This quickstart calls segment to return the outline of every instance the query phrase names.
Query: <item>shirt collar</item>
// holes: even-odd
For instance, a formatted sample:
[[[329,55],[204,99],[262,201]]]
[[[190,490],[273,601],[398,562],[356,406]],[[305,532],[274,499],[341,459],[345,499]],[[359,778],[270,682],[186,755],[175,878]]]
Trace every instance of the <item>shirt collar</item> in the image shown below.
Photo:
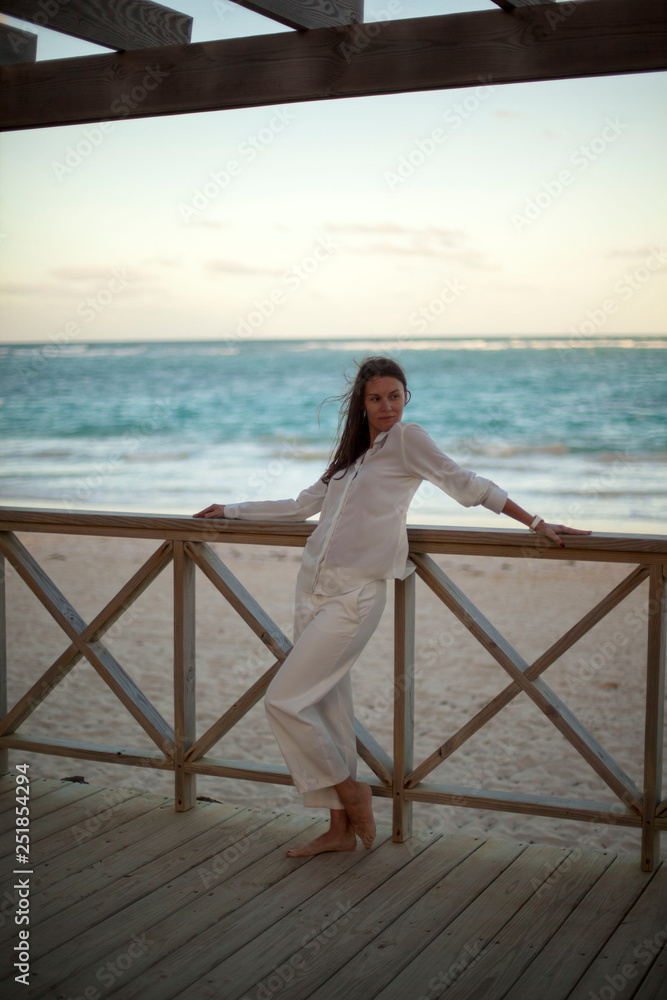
[[[379,433],[375,439],[374,443],[369,450],[373,451],[381,447],[390,432],[397,424],[393,424],[391,428],[384,432]]]

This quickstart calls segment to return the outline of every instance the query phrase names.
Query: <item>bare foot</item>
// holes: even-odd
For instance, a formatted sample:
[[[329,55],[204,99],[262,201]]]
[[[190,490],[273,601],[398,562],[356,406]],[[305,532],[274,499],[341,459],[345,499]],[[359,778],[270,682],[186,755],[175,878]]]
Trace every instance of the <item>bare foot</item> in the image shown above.
[[[352,827],[348,826],[346,830],[342,831],[329,830],[309,843],[296,845],[285,851],[288,857],[310,856],[325,852],[336,851],[347,851],[356,849],[356,836]]]
[[[348,778],[345,782],[335,786],[347,813],[355,834],[359,836],[365,848],[370,848],[376,835],[376,826],[373,815],[372,806],[372,794],[370,786],[365,783]]]

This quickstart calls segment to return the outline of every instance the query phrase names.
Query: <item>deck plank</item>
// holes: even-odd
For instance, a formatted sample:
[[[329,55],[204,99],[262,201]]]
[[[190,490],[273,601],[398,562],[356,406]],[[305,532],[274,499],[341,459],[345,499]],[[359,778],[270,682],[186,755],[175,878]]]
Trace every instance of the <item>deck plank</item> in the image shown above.
[[[485,1000],[501,1000],[545,945],[552,939],[571,912],[600,877],[612,861],[611,857],[588,851],[575,856],[573,861],[569,855],[556,870],[493,938],[476,958],[475,962],[466,968],[447,991],[447,1000],[463,1000],[476,995],[484,996]],[[538,994],[542,999],[544,995],[541,990]]]
[[[10,809],[14,810],[16,785],[15,774],[11,774],[3,775],[0,779],[0,813],[3,813]],[[52,779],[31,779],[29,786],[30,790],[29,794],[31,802],[35,799],[61,785],[61,781]]]
[[[572,1000],[589,1000],[591,991],[596,995],[604,986],[614,990],[614,1000],[629,1000],[634,994],[639,984],[649,971],[655,959],[651,945],[656,933],[667,931],[667,865],[662,864],[606,943],[605,947],[571,993]]]
[[[45,991],[71,978],[78,971],[122,946],[127,950],[135,924],[143,934],[161,912],[173,912],[201,891],[202,883],[194,864],[209,861],[234,843],[247,837],[249,831],[276,819],[270,813],[250,815],[251,810],[241,810],[235,815],[194,838],[188,832],[187,813],[174,813],[175,820],[153,837],[153,857],[104,889],[94,893],[81,905],[75,905],[62,912],[57,920],[47,922],[41,931],[34,950],[33,970],[36,978],[40,977],[42,984],[26,991],[28,997],[43,996]],[[175,828],[177,844],[173,846]]]
[[[150,827],[144,824],[136,829],[140,837],[125,836],[123,845],[115,844],[116,850],[104,856],[104,864],[100,865],[99,848],[94,844],[90,856],[97,850],[97,857],[92,864],[80,868],[61,878],[56,877],[63,869],[54,870],[54,878],[33,898],[39,921],[51,918],[60,912],[99,892],[107,894],[124,893],[128,879],[154,860],[156,849],[177,851],[188,850],[191,842],[200,835],[219,828],[223,823],[245,811],[236,807],[229,807],[229,813],[201,809],[190,818],[192,824],[170,824],[165,828],[165,809],[155,811]],[[68,922],[77,920],[75,913],[66,914]],[[122,898],[128,902],[133,894],[129,890]],[[113,895],[108,897],[108,906],[112,903]],[[173,804],[168,810],[173,813]]]
[[[212,899],[209,880],[216,878],[215,865],[207,864],[198,865],[160,889],[106,920],[95,928],[91,934],[78,936],[78,969],[66,976],[67,993],[78,997],[94,981],[102,959],[113,964],[126,953],[133,938],[142,941],[141,954],[133,956],[131,971],[133,977],[159,958],[161,940],[164,946],[165,923],[167,925],[166,950],[173,947],[174,934],[167,933],[170,927],[175,930],[179,944],[193,932],[191,922],[183,920],[186,913],[207,927],[218,918],[220,908],[236,905],[234,895],[230,893],[229,878],[222,881],[225,891],[219,899]],[[237,851],[227,852],[232,860],[224,873],[232,876],[272,848],[284,856],[285,843],[294,838],[295,828],[294,818],[266,814],[270,821],[259,826],[255,816],[253,831],[261,831],[261,838],[242,839],[222,844],[218,857],[222,862],[228,847],[240,845]],[[303,831],[317,821],[314,816],[306,816],[296,824],[298,834],[303,837]],[[165,916],[161,927],[153,929],[161,914]],[[254,890],[256,895],[263,887],[261,880]],[[191,977],[189,951],[186,966]],[[100,953],[100,939],[105,943],[104,951]],[[88,961],[80,960],[83,953]],[[173,995],[173,986],[168,983],[169,988]]]
[[[42,860],[39,844],[33,855],[34,876],[31,882],[32,926],[49,920],[81,898],[108,887],[113,881],[126,876],[141,864],[154,860],[157,847],[179,847],[183,840],[224,821],[224,815],[215,812],[209,815],[206,807],[197,810],[189,818],[193,823],[186,825],[174,819],[173,803],[161,801],[162,808],[150,812],[153,801],[147,805],[143,796],[145,811],[137,822],[131,822],[119,831],[111,831],[98,841],[73,848],[64,854]],[[0,943],[15,934],[15,927],[0,927]],[[45,936],[40,933],[35,944],[33,958],[40,953],[40,946]],[[227,807],[235,813],[239,807]]]
[[[424,948],[417,958],[407,965],[377,997],[383,1000],[401,1000],[426,993],[435,998],[451,986],[462,972],[470,968],[493,939],[565,859],[564,851],[557,848],[533,845],[528,845],[483,892],[475,896],[470,905]]]
[[[667,944],[661,950],[632,1000],[664,1000],[667,995]],[[667,937],[667,927],[661,932],[657,933],[663,937]]]
[[[31,851],[35,850],[37,842],[45,841],[50,854],[57,850],[60,843],[69,836],[70,845],[75,843],[76,832],[96,815],[105,813],[109,808],[109,793],[104,790],[90,790],[90,785],[82,794],[68,804],[68,808],[36,816],[35,809],[31,807],[30,824],[30,833]],[[140,792],[118,789],[116,803],[136,797]],[[63,834],[63,837],[56,839],[56,834]]]
[[[610,864],[560,928],[506,995],[504,1000],[533,1000],[538,995],[544,1000],[556,1000],[569,995],[624,917],[647,886],[654,874],[641,871],[636,860],[612,855]]]
[[[361,851],[323,855],[316,864],[312,858],[287,858],[285,849],[302,839],[306,821],[290,816],[282,819],[275,829],[279,836],[274,850],[267,854],[265,839],[259,857],[249,856],[250,864],[227,879],[228,871],[207,873],[206,896],[150,928],[150,952],[132,967],[133,980],[114,994],[114,1000],[128,1000],[135,997],[154,1000],[162,996],[171,996],[189,986],[192,980],[205,973],[221,958],[228,956],[263,930],[271,927],[280,913],[297,906],[321,887],[328,885],[338,874],[362,861]],[[304,865],[310,865],[305,878],[294,877]],[[319,832],[327,825],[323,823],[308,832]]]
[[[281,968],[301,969],[305,964],[310,984],[317,986],[326,981],[331,972],[334,953],[356,946],[356,950],[382,930],[386,923],[402,913],[423,893],[439,881],[447,864],[446,857],[462,858],[477,846],[464,838],[448,838],[447,848],[431,851],[429,842],[399,844],[387,841],[362,860],[363,864],[331,881],[303,904],[284,916],[187,989],[180,997],[191,999],[225,996],[226,1000],[235,1000],[252,991],[271,990],[270,982]],[[309,945],[319,946],[314,955],[310,956]],[[290,999],[294,987],[290,981]]]
[[[31,844],[41,838],[41,830],[39,822],[43,817],[48,819],[50,823],[57,822],[55,815],[56,811],[66,810],[59,819],[66,825],[69,810],[65,808],[74,805],[93,794],[96,790],[94,786],[79,784],[75,784],[67,782],[37,798],[30,806],[30,828]],[[2,850],[5,857],[8,840],[7,842],[4,835],[9,834],[9,841],[13,843],[13,834],[15,827],[15,816],[10,812],[0,815],[0,837],[2,837]]]
[[[56,853],[46,850],[48,846],[42,842],[36,852],[34,886],[39,893],[54,884],[93,866],[106,869],[107,864],[102,865],[110,856],[126,848],[137,847],[141,842],[150,838],[163,826],[163,818],[166,812],[173,813],[173,802],[158,796],[141,796],[136,800],[129,800],[95,836]],[[198,808],[192,816],[199,823],[199,810]],[[53,838],[60,843],[60,834]]]
[[[82,852],[85,846],[98,837],[109,838],[113,831],[135,819],[145,820],[152,810],[173,810],[173,801],[163,796],[138,794],[112,805],[109,797],[87,800],[91,807],[89,815],[85,819],[50,836],[47,841],[41,840],[35,850],[39,868],[39,880],[35,882],[41,889],[57,878],[56,874],[69,857],[76,866],[82,867],[81,862]],[[97,861],[105,852],[106,840],[92,847],[91,854]],[[141,822],[137,830],[142,828]]]
[[[308,997],[312,1000],[347,1000],[357,990],[369,1000],[390,983],[399,971],[416,959],[427,944],[450,923],[521,854],[523,847],[520,843],[509,844],[498,841],[477,842],[469,839],[469,851],[457,861],[453,858],[449,866],[443,863],[442,878],[385,928],[369,943],[352,938],[355,954],[351,948],[339,950],[340,969],[312,994],[305,978],[290,986],[290,998]]]
[[[96,1000],[241,1000],[260,1000],[270,994],[276,1000],[414,1000],[422,996],[461,1000],[483,995],[484,1000],[588,1000],[606,987],[620,1000],[667,1000],[667,866],[641,873],[637,857],[433,834],[393,844],[389,826],[379,830],[373,849],[288,859],[284,847],[325,828],[321,813],[283,813],[200,801],[192,812],[176,813],[171,799],[33,778],[36,840],[32,846],[30,986],[20,986],[20,997],[83,997],[95,990]],[[1,995],[18,996],[10,958],[14,942],[12,881],[7,881],[0,914]],[[12,775],[0,785],[0,796],[13,800]],[[72,832],[85,816],[90,822],[75,845]]]

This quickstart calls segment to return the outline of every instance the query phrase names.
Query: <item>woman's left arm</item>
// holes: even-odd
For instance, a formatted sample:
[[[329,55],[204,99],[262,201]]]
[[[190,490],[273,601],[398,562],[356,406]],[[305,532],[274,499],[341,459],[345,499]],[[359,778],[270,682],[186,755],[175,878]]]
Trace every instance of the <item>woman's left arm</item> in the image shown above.
[[[564,548],[564,543],[560,537],[561,534],[590,535],[592,531],[571,528],[561,524],[552,524],[530,514],[513,501],[508,498],[501,512],[530,528],[537,534],[544,535]]]

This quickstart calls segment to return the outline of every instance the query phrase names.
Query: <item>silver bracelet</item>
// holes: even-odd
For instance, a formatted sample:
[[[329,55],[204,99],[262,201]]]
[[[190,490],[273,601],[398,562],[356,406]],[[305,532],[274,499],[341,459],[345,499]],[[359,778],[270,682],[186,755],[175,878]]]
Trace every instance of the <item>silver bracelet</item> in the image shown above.
[[[539,523],[543,521],[543,519],[541,516],[537,515],[529,526],[529,531],[535,532],[537,527]]]

